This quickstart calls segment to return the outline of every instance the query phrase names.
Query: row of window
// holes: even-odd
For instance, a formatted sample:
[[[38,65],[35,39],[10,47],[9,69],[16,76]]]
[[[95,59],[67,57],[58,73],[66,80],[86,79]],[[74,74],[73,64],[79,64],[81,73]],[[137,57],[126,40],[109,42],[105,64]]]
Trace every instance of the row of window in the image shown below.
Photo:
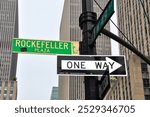
[[[150,100],[150,95],[145,95],[145,100]]]
[[[127,0],[127,1],[123,3],[118,5],[119,15],[118,14],[119,18],[118,19],[119,27],[122,31],[123,32],[127,34],[125,34],[136,47],[137,48],[144,54],[146,55],[150,54],[150,52],[149,54],[150,48],[148,42],[149,34],[147,33],[148,31],[148,24],[146,22],[144,18],[144,15],[140,7],[142,5],[138,4],[138,1],[133,1]],[[141,16],[142,17],[137,17],[137,16]],[[148,2],[147,0],[146,2]],[[127,52],[126,54],[128,54]]]
[[[0,80],[0,86],[1,88],[2,84],[4,84],[6,88],[8,85],[9,83],[11,88],[12,87],[14,86],[14,81],[9,81],[5,80],[7,81]]]
[[[2,96],[1,94],[0,99],[5,100],[13,100],[13,95],[11,93],[10,95],[6,95]]]
[[[5,91],[4,89],[4,94],[7,94],[8,92],[7,88]],[[13,94],[13,90],[10,90],[9,94]],[[0,95],[2,93],[1,89],[0,91]]]
[[[0,17],[1,23],[6,22],[11,22],[15,21],[15,12],[10,11],[8,12],[4,11],[6,12],[0,12]]]
[[[69,91],[69,95],[70,95],[69,99],[77,100],[81,99],[79,100],[84,99],[84,89],[83,85],[84,87],[83,82],[83,76],[82,78],[80,77],[72,77],[74,76],[70,77],[70,83],[68,84],[70,84],[69,88],[70,86]]]
[[[0,99],[6,100],[7,99],[11,100],[13,95],[14,95],[14,82],[13,81],[9,82],[11,81],[7,82],[9,81],[0,81]],[[10,83],[10,87],[8,87],[8,83]],[[4,87],[3,88],[2,83],[4,83]],[[9,89],[8,90],[8,88],[9,88]]]
[[[3,11],[5,11],[9,10],[7,11],[11,11],[15,10],[16,2],[17,1],[11,0],[7,1],[9,0],[6,1],[6,0],[3,1],[1,1],[0,8],[1,11],[5,10]]]

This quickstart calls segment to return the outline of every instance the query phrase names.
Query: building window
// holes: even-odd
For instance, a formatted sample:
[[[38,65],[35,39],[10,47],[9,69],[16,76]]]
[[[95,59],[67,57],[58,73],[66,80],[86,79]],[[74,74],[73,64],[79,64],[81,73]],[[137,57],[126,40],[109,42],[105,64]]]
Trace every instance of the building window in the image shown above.
[[[141,63],[142,71],[143,72],[148,72],[147,64],[145,63]]]
[[[143,83],[144,87],[149,87],[149,79],[143,79]]]
[[[150,100],[150,95],[145,95],[145,100]]]
[[[13,90],[10,90],[10,94],[13,94]]]
[[[4,94],[7,94],[7,90],[4,90]]]
[[[11,81],[11,87],[15,86],[14,85],[14,81]]]
[[[9,100],[12,100],[12,97],[9,97]]]
[[[142,75],[143,79],[148,79],[149,77],[148,72],[143,72]]]
[[[149,88],[144,88],[144,94],[146,95],[150,95],[150,88],[148,87]]]
[[[123,91],[123,100],[125,100],[125,93]]]
[[[8,81],[5,81],[5,87],[9,86],[8,85]]]

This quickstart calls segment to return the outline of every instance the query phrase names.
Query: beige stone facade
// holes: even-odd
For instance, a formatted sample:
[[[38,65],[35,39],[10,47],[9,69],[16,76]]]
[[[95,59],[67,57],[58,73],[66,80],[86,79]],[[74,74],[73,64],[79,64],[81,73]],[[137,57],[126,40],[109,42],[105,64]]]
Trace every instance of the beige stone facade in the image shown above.
[[[17,81],[12,81],[14,80],[10,81],[6,81],[2,80],[4,81],[0,81],[0,100],[16,100],[17,98]]]
[[[128,69],[129,73],[128,72],[128,77],[116,77],[116,79],[111,82],[111,88],[107,94],[105,98],[105,99],[110,100],[140,100],[149,99],[150,91],[150,86],[149,88],[150,80],[149,73],[150,69],[149,68],[139,57],[134,54],[129,56],[129,65]],[[142,68],[142,65],[147,66],[147,68],[145,70],[140,68]]]
[[[145,17],[144,10],[146,14],[150,19],[150,1],[148,0],[143,0],[143,4],[141,4],[139,0],[117,0],[117,5],[118,21],[118,25],[122,32],[128,37],[128,41],[120,32],[119,36],[126,41],[131,44],[143,54],[148,57],[149,55],[150,57],[150,24],[148,24],[148,19]],[[150,98],[150,66],[129,50],[123,46],[120,45],[120,50],[121,54],[125,55],[127,60],[128,72],[128,77],[118,77],[114,84],[112,84],[112,87],[109,92],[105,98],[106,99],[115,99],[136,100],[145,100],[143,99],[149,100]],[[141,6],[144,5],[144,8]]]

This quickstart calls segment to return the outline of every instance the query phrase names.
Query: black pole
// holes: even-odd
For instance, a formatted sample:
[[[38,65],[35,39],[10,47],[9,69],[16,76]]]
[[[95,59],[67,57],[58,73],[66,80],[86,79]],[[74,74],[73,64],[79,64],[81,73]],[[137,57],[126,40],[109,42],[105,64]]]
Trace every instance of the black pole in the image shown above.
[[[150,65],[150,59],[149,59],[145,56],[139,51],[134,47],[128,43],[126,42],[122,39],[109,31],[105,29],[104,29],[100,32],[107,36],[118,42],[133,52],[141,58],[148,64]]]
[[[82,30],[82,44],[81,44],[82,46],[80,52],[80,54],[85,55],[96,55],[96,48],[95,46],[91,47],[89,45],[91,42],[91,29],[93,28],[94,24],[95,23],[97,18],[96,13],[93,12],[93,0],[82,0],[82,14],[80,16],[79,20],[79,24]],[[85,100],[97,100],[98,98],[98,77],[92,76],[86,76],[84,77],[85,89]]]

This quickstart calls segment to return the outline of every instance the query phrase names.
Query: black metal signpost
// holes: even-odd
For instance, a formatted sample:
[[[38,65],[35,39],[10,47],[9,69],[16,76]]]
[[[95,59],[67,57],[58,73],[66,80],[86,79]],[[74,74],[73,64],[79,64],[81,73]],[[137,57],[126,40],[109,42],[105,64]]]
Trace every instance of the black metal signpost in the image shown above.
[[[93,40],[91,30],[94,29],[94,25],[97,20],[96,19],[96,13],[93,12],[93,0],[82,0],[82,14],[80,15],[79,22],[80,27],[82,30],[82,37],[83,37],[82,41],[82,45],[80,53],[84,55],[96,55],[96,51],[95,42]],[[84,79],[85,87],[85,100],[95,100],[99,99],[99,97],[98,92],[99,94],[98,85],[98,77],[94,76],[85,76],[85,81]],[[108,15],[108,18],[110,18],[113,13],[110,14],[108,13],[112,7],[113,6],[115,6],[111,3],[115,0],[111,0],[111,2],[109,2],[109,5],[106,5],[107,7],[103,14],[105,16],[99,16],[101,17],[99,21],[105,21],[102,23],[97,23],[96,29],[94,33],[94,34],[96,33],[100,33],[100,31],[104,26],[109,19],[106,18]],[[89,45],[93,44],[92,45],[92,46]],[[98,29],[98,32],[97,31]],[[96,35],[97,37],[97,34]]]
[[[82,0],[82,13],[79,18],[79,23],[80,27],[82,30],[82,46],[80,52],[83,55],[96,55],[96,50],[95,46],[91,47],[89,46],[92,40],[91,35],[91,30],[93,27],[95,23],[97,18],[96,13],[93,12],[93,0]],[[86,76],[84,77],[85,89],[85,100],[97,100],[99,99],[98,94],[98,84],[97,86],[98,81],[98,77],[96,76]]]

